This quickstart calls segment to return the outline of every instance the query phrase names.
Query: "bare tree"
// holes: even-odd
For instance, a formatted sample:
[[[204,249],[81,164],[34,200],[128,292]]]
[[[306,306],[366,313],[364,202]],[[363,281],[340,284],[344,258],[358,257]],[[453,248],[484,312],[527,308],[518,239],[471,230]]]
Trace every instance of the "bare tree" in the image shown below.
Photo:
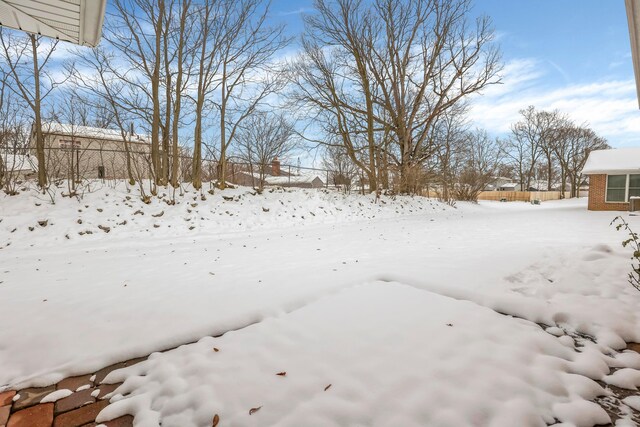
[[[168,166],[164,164],[160,152],[161,113],[163,107],[167,108],[166,99],[162,99],[161,91],[163,56],[163,38],[166,34],[166,7],[165,0],[113,0],[113,12],[109,17],[105,33],[105,39],[110,46],[118,52],[118,66],[110,65],[110,72],[127,84],[128,99],[124,99],[129,106],[129,110],[147,123],[150,129],[151,139],[151,158],[152,170],[157,184],[164,185]]]
[[[374,102],[375,90],[371,69],[372,47],[370,41],[381,31],[381,25],[373,15],[373,11],[358,0],[339,0],[335,2],[319,0],[314,3],[318,13],[305,17],[305,32],[302,43],[304,52],[293,65],[291,78],[295,86],[294,97],[307,108],[315,112],[316,118],[322,121],[326,139],[340,144],[343,152],[367,177],[369,187],[373,192],[378,186],[378,145],[380,141],[375,132],[383,127],[376,113],[376,106]]]
[[[193,48],[189,48],[188,44],[192,43],[194,38],[189,36],[196,21],[194,19],[195,15],[191,9],[191,0],[178,0],[179,10],[180,11],[177,28],[173,33],[174,56],[176,57],[177,68],[175,72],[176,76],[173,100],[171,130],[172,152],[171,185],[175,188],[179,186],[179,168],[180,162],[179,131],[182,109],[182,95],[186,91],[190,80],[192,68],[194,64],[195,56],[190,54]],[[171,75],[169,68],[172,61],[167,59],[169,56],[168,49],[165,44],[165,53],[166,75]],[[167,89],[167,98],[171,101],[171,91]],[[167,122],[166,127],[169,128],[169,114],[167,114]],[[169,89],[171,80],[167,79],[167,87]],[[166,41],[170,37],[165,37]]]
[[[555,142],[553,148],[562,167],[562,168],[571,184],[571,197],[579,197],[579,188],[583,178],[581,172],[590,152],[594,150],[610,148],[606,140],[598,135],[591,129],[585,125],[581,126],[577,126],[569,122],[569,123],[558,130]]]
[[[479,18],[473,27],[468,24],[471,2],[467,0],[416,0],[404,2],[381,0],[370,3],[359,0],[316,0],[317,14],[306,19],[304,53],[294,70],[296,75],[297,98],[306,101],[306,106],[324,120],[324,132],[339,136],[349,156],[368,175],[371,189],[377,182],[375,161],[384,154],[388,161],[394,161],[400,175],[399,190],[403,192],[415,191],[415,180],[421,179],[423,164],[435,151],[430,136],[439,117],[471,94],[499,81],[500,57],[497,48],[492,44],[493,32],[488,17]],[[386,135],[376,140],[386,142],[384,148],[376,147],[374,132]]]
[[[202,185],[202,154],[205,111],[205,100],[210,97],[217,86],[216,80],[221,64],[219,51],[225,31],[224,26],[228,19],[228,8],[224,8],[223,1],[205,1],[198,10],[198,26],[197,73],[197,85],[195,97],[195,110],[194,143],[192,166],[192,183],[195,189],[200,189]]]
[[[439,119],[433,129],[433,144],[437,147],[436,152],[433,158],[431,170],[433,178],[438,187],[439,197],[446,202],[451,202],[454,197],[453,191],[458,178],[457,173],[462,158],[461,153],[467,148],[466,144],[469,137],[464,116],[464,110],[461,105],[459,108],[453,108],[443,114]]]
[[[33,131],[36,143],[36,153],[38,168],[38,184],[44,190],[47,184],[43,133],[42,128],[43,102],[62,82],[57,80],[48,70],[48,66],[59,42],[49,40],[33,34],[19,35],[0,27],[0,40],[2,58],[5,68],[3,72],[11,76],[11,84],[8,86],[20,96],[33,114]]]
[[[31,170],[31,161],[28,154],[28,149],[30,126],[25,119],[23,112],[25,106],[23,100],[8,88],[9,75],[0,73],[0,188],[8,195],[18,194],[18,185],[25,170]]]
[[[259,0],[237,0],[224,3],[228,11],[225,15],[227,19],[221,24],[225,26],[224,36],[220,45],[220,64],[219,99],[220,127],[219,168],[218,179],[220,188],[224,189],[226,185],[226,173],[227,151],[233,141],[240,126],[263,102],[269,96],[282,88],[284,82],[273,61],[274,55],[289,44],[290,38],[285,37],[283,25],[269,27],[267,20],[270,10],[270,3],[264,4]]]
[[[399,165],[402,178],[400,190],[405,191],[411,184],[406,178],[413,168],[421,167],[422,162],[434,152],[427,147],[432,128],[443,113],[455,106],[466,97],[500,81],[498,74],[501,68],[499,51],[492,43],[494,36],[489,17],[477,18],[474,26],[469,24],[471,0],[418,0],[407,2],[399,2],[392,0],[376,0],[375,5],[376,13],[384,24],[382,42],[374,50],[371,69],[380,88],[380,96],[378,101],[390,118],[386,123],[394,134],[398,149]]]
[[[459,154],[461,157],[456,175],[456,180],[454,192],[454,196],[456,200],[476,201],[479,193],[493,180],[501,160],[501,156],[503,151],[499,140],[490,138],[484,130],[477,130],[467,134],[466,140],[463,148]]]
[[[335,145],[327,146],[324,153],[323,163],[324,167],[330,171],[330,181],[334,186],[344,189],[342,190],[346,193],[350,192],[352,185],[355,181],[358,175],[358,168],[351,160],[342,146],[337,144]]]
[[[247,119],[238,132],[237,143],[240,158],[250,164],[250,172],[253,173],[253,167],[257,166],[258,176],[258,188],[262,191],[265,175],[273,159],[281,158],[296,148],[294,125],[281,114],[269,114],[265,112],[256,112]]]
[[[520,111],[521,120],[511,126],[511,136],[508,145],[505,149],[506,154],[518,172],[519,183],[522,190],[528,190],[531,186],[532,179],[539,160],[544,153],[543,146],[544,129],[541,123],[541,116],[532,105],[527,108]]]

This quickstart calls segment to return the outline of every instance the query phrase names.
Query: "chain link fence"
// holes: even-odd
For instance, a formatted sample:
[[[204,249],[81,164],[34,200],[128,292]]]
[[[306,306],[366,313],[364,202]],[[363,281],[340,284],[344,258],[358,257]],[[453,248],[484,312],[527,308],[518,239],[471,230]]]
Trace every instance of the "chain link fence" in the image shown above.
[[[146,147],[137,146],[127,151],[109,148],[86,148],[79,144],[70,143],[64,146],[45,148],[45,157],[46,173],[49,180],[73,180],[77,182],[99,179],[104,180],[141,180],[154,179],[158,167],[153,168],[150,150]],[[254,164],[235,158],[229,158],[226,162],[225,180],[230,184],[261,188],[267,186],[298,187],[305,188],[348,188],[355,184],[356,177],[328,169],[305,167],[281,163],[276,160],[268,164]],[[23,150],[0,151],[0,172],[24,179],[33,179],[37,174],[37,164],[35,149],[21,149]],[[168,177],[172,175],[173,167],[177,161],[178,182],[192,182],[193,156],[185,154],[175,157],[171,155],[165,157]],[[202,182],[216,181],[220,179],[221,168],[218,159],[203,158],[201,162]]]

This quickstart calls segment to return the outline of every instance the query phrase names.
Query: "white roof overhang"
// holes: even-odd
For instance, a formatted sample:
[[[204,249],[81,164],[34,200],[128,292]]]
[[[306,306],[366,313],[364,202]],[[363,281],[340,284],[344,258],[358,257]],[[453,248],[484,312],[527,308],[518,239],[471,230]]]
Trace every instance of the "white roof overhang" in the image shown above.
[[[625,0],[626,9],[629,29],[631,46],[632,58],[636,84],[637,95],[640,106],[640,28],[640,0]]]
[[[610,149],[596,150],[590,152],[582,171],[583,175],[604,174],[640,174],[640,148],[633,148]]]
[[[107,0],[0,0],[0,25],[7,27],[62,40],[81,45],[95,47],[100,41]]]

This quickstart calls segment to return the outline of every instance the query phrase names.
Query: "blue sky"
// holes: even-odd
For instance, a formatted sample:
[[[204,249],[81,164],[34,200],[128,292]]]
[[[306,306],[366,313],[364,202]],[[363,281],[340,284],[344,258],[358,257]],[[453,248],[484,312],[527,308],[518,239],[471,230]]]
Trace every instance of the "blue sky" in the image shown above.
[[[486,90],[483,95],[474,99],[470,117],[476,125],[485,128],[494,135],[503,135],[508,132],[509,124],[518,119],[518,110],[531,104],[542,109],[558,109],[569,114],[578,123],[588,123],[615,147],[640,146],[640,112],[636,98],[625,9],[623,0],[475,0],[474,13],[487,14],[492,18],[504,60],[503,84]],[[302,27],[301,12],[312,13],[313,1],[272,0],[273,18],[284,20],[292,34],[300,32]]]

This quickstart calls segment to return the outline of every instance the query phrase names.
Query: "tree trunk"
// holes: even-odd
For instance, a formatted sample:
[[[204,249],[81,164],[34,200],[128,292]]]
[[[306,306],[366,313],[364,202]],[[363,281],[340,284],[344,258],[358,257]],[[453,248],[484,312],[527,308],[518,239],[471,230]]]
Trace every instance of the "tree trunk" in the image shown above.
[[[194,147],[192,169],[192,184],[195,189],[199,190],[202,186],[202,175],[201,168],[202,164],[201,160],[202,144],[202,113],[204,100],[203,95],[199,94],[196,106],[196,121],[194,135]]]
[[[162,23],[164,20],[164,0],[159,0],[158,6],[159,10],[159,14],[155,30],[155,62],[151,81],[152,91],[152,98],[153,110],[151,128],[151,156],[153,173],[156,184],[158,183],[163,175],[161,161],[159,153],[159,138],[160,116],[160,101],[159,97],[160,71]]]
[[[227,144],[226,139],[226,127],[225,123],[226,103],[226,95],[227,97],[226,88],[226,62],[223,66],[221,89],[220,123],[220,156],[218,166],[218,185],[221,190],[226,189],[226,148]]]
[[[166,96],[165,121],[162,136],[162,162],[163,166],[162,168],[161,185],[167,185],[169,178],[169,150],[171,127],[172,122],[171,117],[172,110],[171,105],[172,78],[171,77],[168,61],[166,57],[168,53],[165,46],[165,61],[166,85]],[[165,35],[165,45],[167,44],[167,39]]]
[[[179,184],[179,165],[180,165],[178,133],[179,121],[181,109],[181,99],[183,79],[183,65],[185,41],[184,38],[185,34],[186,18],[190,3],[185,0],[183,0],[180,24],[180,30],[178,52],[178,68],[177,72],[175,97],[173,109],[172,140],[172,158],[173,158],[171,170],[171,183],[174,188],[177,188]]]
[[[552,175],[553,171],[552,158],[550,154],[548,154],[547,157],[547,191],[551,191],[552,189],[552,180],[553,176]]]
[[[44,139],[42,129],[41,106],[40,81],[37,52],[36,35],[30,34],[33,58],[35,95],[34,98],[34,105],[36,144],[36,154],[38,166],[38,185],[44,190],[47,183],[45,154],[44,143]]]

